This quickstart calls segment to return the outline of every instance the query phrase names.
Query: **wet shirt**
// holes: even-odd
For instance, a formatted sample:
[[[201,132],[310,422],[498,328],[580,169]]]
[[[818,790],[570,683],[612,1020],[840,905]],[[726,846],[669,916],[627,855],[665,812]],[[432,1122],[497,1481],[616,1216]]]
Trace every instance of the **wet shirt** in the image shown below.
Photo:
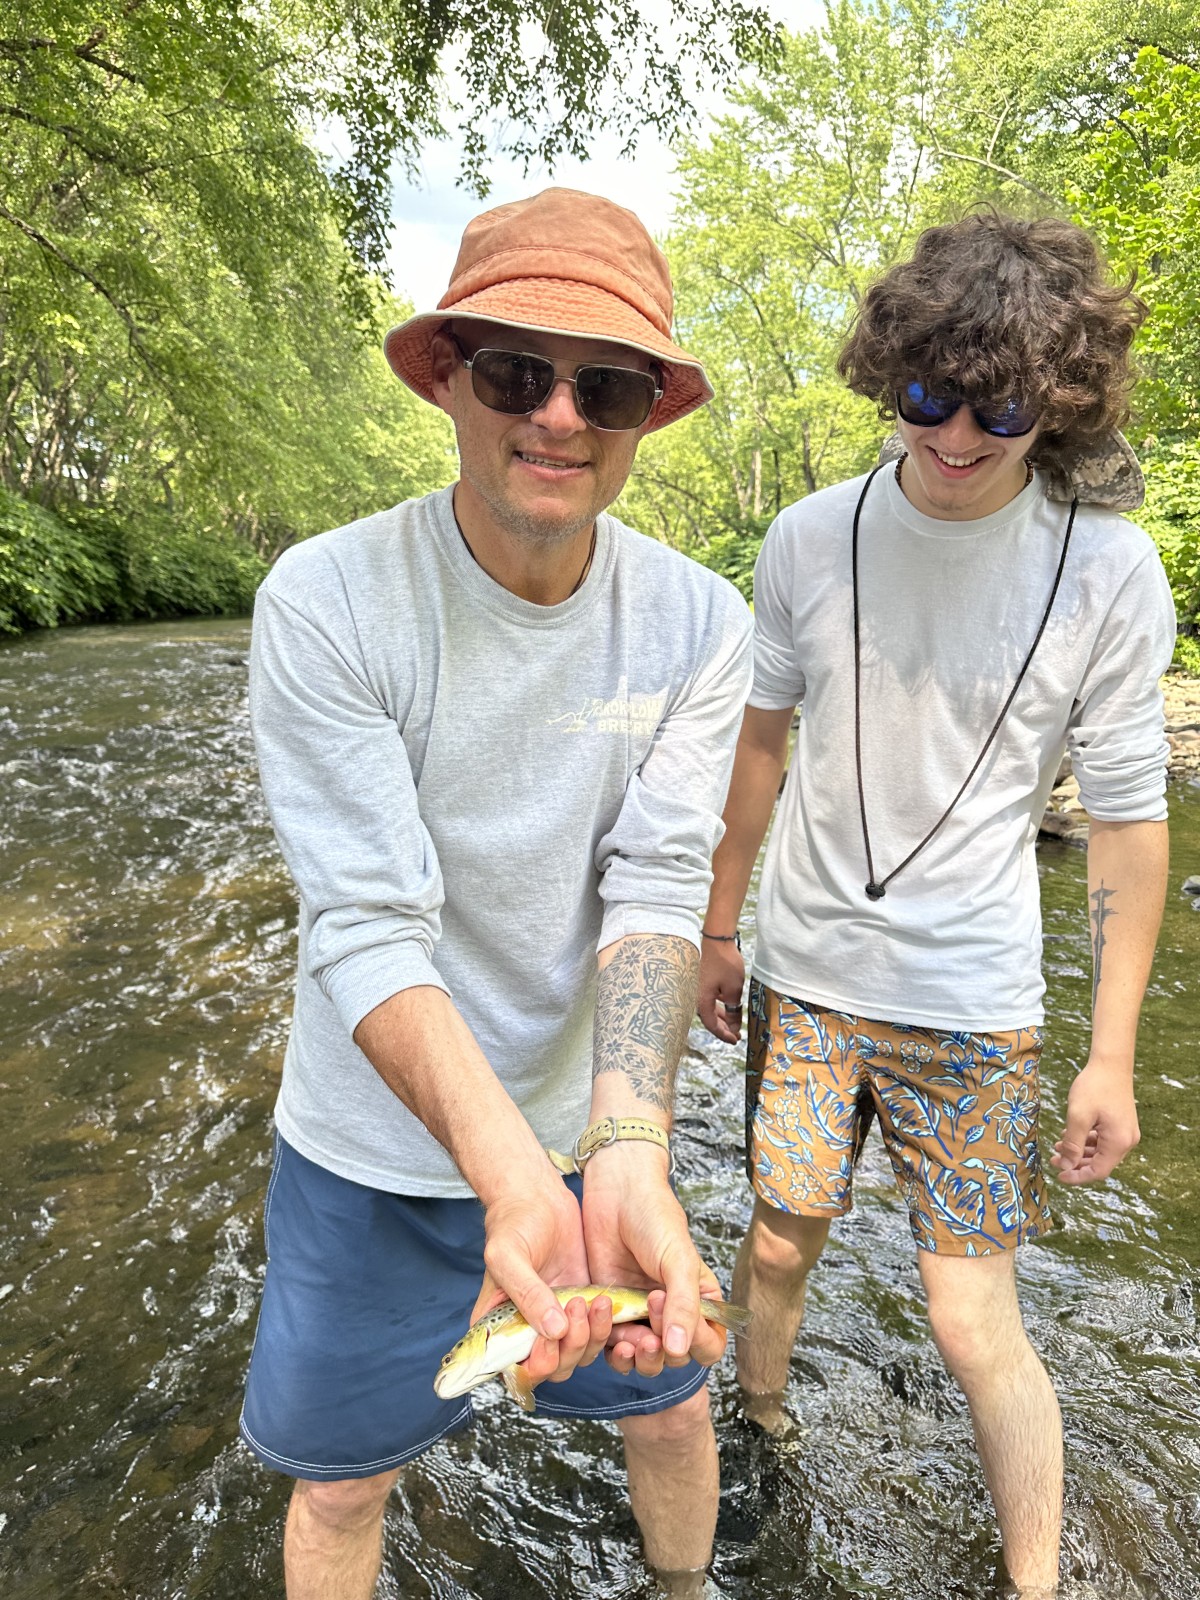
[[[548,608],[515,597],[478,568],[458,533],[448,489],[303,543],[284,554],[258,593],[251,663],[251,715],[264,793],[300,898],[299,967],[294,1016],[276,1114],[281,1133],[306,1157],[351,1180],[407,1194],[469,1195],[448,1154],[384,1084],[351,1038],[361,1018],[397,991],[425,984],[448,990],[498,1075],[544,1143],[566,1149],[585,1125],[589,1102],[597,950],[628,933],[676,934],[697,944],[736,734],[750,678],[750,617],[745,603],[724,580],[606,515],[599,518],[593,566],[577,594]]]
[[[767,534],[756,571],[754,705],[768,710],[803,705],[795,751],[763,864],[754,973],[772,989],[832,1009],[881,1020],[972,1031],[1025,1028],[1042,1020],[1041,931],[1034,838],[1065,749],[1069,754],[1090,816],[1115,821],[1165,819],[1166,745],[1159,680],[1174,650],[1174,604],[1157,552],[1146,533],[1118,514],[1080,505],[1056,602],[1022,686],[978,772],[941,830],[877,901],[871,901],[855,768],[854,654],[851,537],[862,478],[820,492],[785,510]],[[873,481],[862,512],[859,548],[863,788],[877,882],[888,876],[936,822],[965,779],[1010,691],[1041,622],[1062,551],[1069,507],[1047,499],[1037,477],[1015,500],[990,517],[961,523],[924,517],[905,499],[890,469]]]

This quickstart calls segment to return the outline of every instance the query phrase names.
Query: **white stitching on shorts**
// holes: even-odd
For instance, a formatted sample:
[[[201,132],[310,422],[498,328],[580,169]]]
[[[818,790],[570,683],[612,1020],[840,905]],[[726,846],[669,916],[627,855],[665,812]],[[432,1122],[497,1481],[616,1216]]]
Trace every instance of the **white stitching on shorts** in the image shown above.
[[[604,1418],[616,1419],[652,1409],[666,1409],[665,1403],[675,1399],[682,1400],[697,1392],[708,1379],[708,1369],[703,1369],[698,1380],[690,1380],[674,1389],[660,1392],[636,1402],[599,1407],[570,1406],[537,1397],[537,1408],[546,1413],[579,1419]]]
[[[267,1229],[273,1189],[280,1169],[280,1137],[276,1131],[275,1138],[275,1156],[264,1205],[264,1254],[269,1266],[269,1246],[267,1242]],[[251,1352],[250,1361],[247,1368],[247,1376],[252,1365],[262,1327],[262,1298],[260,1294],[259,1311]]]
[[[284,1470],[290,1468],[321,1473],[333,1477],[340,1475],[363,1475],[403,1464],[431,1446],[448,1433],[463,1419],[473,1420],[473,1412],[469,1399],[461,1409],[444,1427],[416,1445],[402,1452],[371,1462],[331,1465],[298,1461],[274,1452],[254,1438],[246,1423],[244,1409],[239,1419],[239,1430],[246,1443],[259,1455]]]

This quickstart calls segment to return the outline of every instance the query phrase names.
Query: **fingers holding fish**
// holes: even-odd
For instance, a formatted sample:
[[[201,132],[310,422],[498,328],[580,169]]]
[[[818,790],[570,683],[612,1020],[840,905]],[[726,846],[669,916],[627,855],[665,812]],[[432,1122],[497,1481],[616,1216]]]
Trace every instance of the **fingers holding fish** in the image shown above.
[[[612,1330],[612,1301],[607,1295],[599,1295],[589,1303],[583,1296],[577,1296],[566,1303],[564,1307],[568,1321],[567,1333],[559,1340],[538,1339],[525,1365],[533,1381],[564,1382],[580,1367],[588,1365],[596,1359],[604,1349]]]
[[[587,1365],[597,1359],[605,1349],[611,1336],[613,1328],[614,1305],[611,1296],[605,1294],[594,1300],[590,1306],[589,1315],[590,1336],[588,1346],[579,1365]]]
[[[660,1332],[656,1332],[649,1324],[649,1301],[657,1296],[660,1306],[665,1297],[661,1290],[655,1290],[647,1298],[646,1321],[620,1327],[619,1333],[615,1330],[607,1355],[608,1362],[615,1370],[626,1376],[635,1371],[642,1377],[658,1377],[666,1364]]]
[[[539,1337],[511,1301],[504,1301],[479,1317],[443,1359],[434,1380],[434,1388],[444,1400],[461,1396],[493,1376],[500,1375],[512,1396],[527,1410],[534,1410],[534,1379],[530,1370]],[[578,1300],[590,1305],[606,1300],[594,1325],[589,1318],[587,1339],[581,1353],[586,1353],[597,1341],[600,1330],[615,1323],[629,1326],[629,1336],[616,1340],[610,1356],[616,1369],[627,1373],[634,1368],[651,1376],[662,1369],[662,1350],[650,1324],[656,1314],[661,1324],[661,1308],[653,1315],[649,1305],[651,1295],[662,1296],[664,1291],[594,1285],[559,1287],[553,1293],[564,1308]],[[737,1333],[745,1332],[751,1313],[721,1300],[704,1300],[704,1316]],[[555,1349],[564,1341],[540,1341]]]
[[[666,1296],[653,1302],[660,1310],[650,1316],[649,1328],[659,1347],[648,1346],[646,1338],[633,1341],[632,1364],[641,1372],[655,1376],[664,1366],[681,1367],[693,1358],[709,1366],[719,1359],[725,1344],[725,1337],[701,1316],[701,1297],[720,1299],[720,1288],[711,1270],[702,1262],[691,1239],[686,1216],[664,1173],[657,1181],[651,1172],[632,1185],[615,1158],[593,1173],[594,1162],[589,1162],[584,1182],[584,1231],[591,1273],[595,1280],[663,1287]],[[656,1297],[664,1291],[653,1287]]]
[[[663,1251],[661,1277],[665,1290],[664,1301],[659,1320],[668,1365],[681,1366],[693,1359],[710,1366],[719,1359],[725,1347],[725,1334],[705,1321],[701,1314],[701,1285],[719,1298],[720,1289],[710,1269],[702,1262],[687,1233],[670,1241]],[[651,1326],[656,1327],[655,1310],[651,1306]]]

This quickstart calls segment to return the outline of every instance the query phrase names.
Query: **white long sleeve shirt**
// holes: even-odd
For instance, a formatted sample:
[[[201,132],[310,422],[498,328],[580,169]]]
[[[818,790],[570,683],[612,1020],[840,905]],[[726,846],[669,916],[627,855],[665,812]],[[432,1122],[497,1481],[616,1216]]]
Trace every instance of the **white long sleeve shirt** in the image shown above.
[[[471,1193],[445,1151],[384,1084],[351,1037],[361,1018],[397,991],[423,984],[448,990],[495,1070],[542,1142],[565,1150],[583,1128],[589,1111],[596,950],[629,933],[674,934],[698,943],[736,735],[750,679],[750,614],[727,582],[608,516],[598,519],[594,562],[579,592],[552,608],[526,602],[489,579],[462,544],[448,489],[303,543],[284,554],[258,593],[251,660],[251,715],[263,787],[279,841],[300,893],[300,949],[295,1011],[275,1117],[281,1132],[302,1154],[349,1179],[400,1193],[447,1196]]]
[[[784,511],[768,532],[756,570],[754,707],[804,706],[795,751],[763,865],[754,973],[776,991],[870,1018],[964,1031],[1007,1030],[1042,1020],[1041,927],[1034,839],[1064,751],[1069,750],[1084,806],[1094,819],[1164,819],[1167,755],[1159,679],[1172,657],[1175,622],[1171,594],[1156,550],[1145,532],[1115,513],[1080,505],[1057,600],[1027,675],[985,761],[942,829],[877,901],[871,901],[856,779],[851,537],[862,477],[813,495]],[[972,767],[1036,635],[1058,565],[1069,507],[1047,499],[1038,480],[990,517],[964,522],[929,519],[909,504],[889,468],[871,484],[860,522],[862,753],[865,804],[877,882],[893,870],[936,822]]]

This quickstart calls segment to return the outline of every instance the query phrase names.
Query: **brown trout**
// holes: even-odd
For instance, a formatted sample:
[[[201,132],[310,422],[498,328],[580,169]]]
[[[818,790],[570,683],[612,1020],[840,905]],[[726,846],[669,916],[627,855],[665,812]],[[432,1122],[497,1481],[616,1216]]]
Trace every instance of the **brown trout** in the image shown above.
[[[460,1396],[498,1374],[509,1392],[525,1411],[535,1410],[534,1392],[525,1374],[516,1370],[532,1351],[536,1332],[509,1299],[479,1318],[443,1359],[434,1382],[435,1391],[443,1400]],[[603,1295],[612,1300],[614,1324],[648,1320],[648,1290],[592,1285],[557,1288],[553,1291],[562,1306],[580,1297],[589,1304]],[[702,1300],[705,1319],[738,1334],[745,1334],[753,1313],[724,1301]]]

